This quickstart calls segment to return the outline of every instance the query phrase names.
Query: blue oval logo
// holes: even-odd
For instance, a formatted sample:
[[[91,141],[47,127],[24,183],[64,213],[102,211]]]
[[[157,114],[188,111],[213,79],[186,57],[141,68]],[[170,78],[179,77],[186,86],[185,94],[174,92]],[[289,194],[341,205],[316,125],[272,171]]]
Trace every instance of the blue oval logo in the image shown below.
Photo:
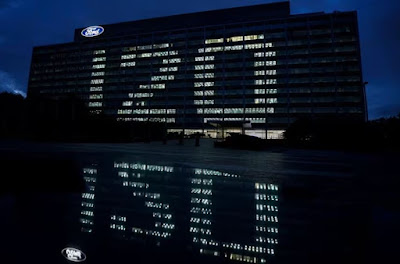
[[[91,26],[86,28],[81,31],[81,35],[85,37],[95,37],[100,35],[104,32],[104,28],[100,26]]]
[[[69,247],[68,248],[64,248],[61,252],[62,255],[68,260],[74,262],[82,262],[86,260],[86,256],[81,250]]]

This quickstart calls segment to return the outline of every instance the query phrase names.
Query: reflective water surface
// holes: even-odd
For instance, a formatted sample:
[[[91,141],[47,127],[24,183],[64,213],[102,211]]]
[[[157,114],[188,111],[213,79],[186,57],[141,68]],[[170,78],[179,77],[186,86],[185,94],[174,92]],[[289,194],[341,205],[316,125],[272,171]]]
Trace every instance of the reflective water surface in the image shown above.
[[[374,248],[371,204],[366,187],[359,180],[368,170],[359,165],[366,161],[355,155],[330,152],[277,150],[266,152],[239,151],[214,149],[206,142],[201,147],[168,145],[164,146],[159,143],[145,145],[116,146],[108,145],[76,145],[42,146],[43,157],[54,157],[45,160],[44,167],[38,167],[44,175],[49,175],[49,188],[36,193],[35,182],[30,182],[31,189],[15,195],[4,195],[2,205],[12,219],[3,218],[4,235],[10,259],[18,263],[30,263],[37,259],[42,263],[72,263],[60,252],[66,248],[76,248],[86,255],[85,263],[247,263],[334,263],[352,261],[358,263],[366,263]],[[78,177],[74,188],[66,190],[55,190],[55,180],[72,181],[71,171],[76,171]],[[36,173],[33,166],[25,166],[22,179],[41,176],[29,175],[29,171]],[[34,150],[24,152],[25,157],[38,156]],[[61,165],[58,160],[70,160],[72,165]],[[75,166],[77,170],[68,170],[67,166]]]

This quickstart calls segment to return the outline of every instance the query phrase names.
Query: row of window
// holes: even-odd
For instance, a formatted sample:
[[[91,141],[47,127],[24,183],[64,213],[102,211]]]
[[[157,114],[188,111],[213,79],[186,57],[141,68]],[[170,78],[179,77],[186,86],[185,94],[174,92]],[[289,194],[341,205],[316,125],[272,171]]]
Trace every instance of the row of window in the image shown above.
[[[140,61],[135,62],[134,66],[140,69],[145,68],[150,68],[149,65],[160,65],[162,68],[162,64],[176,64],[181,68],[188,70],[192,70],[197,65],[190,65],[194,62],[199,62],[215,60],[218,61],[217,68],[251,67],[266,66],[284,65],[288,64],[292,65],[301,64],[316,64],[341,63],[358,62],[357,58],[353,53],[345,56],[332,54],[328,54],[324,56],[319,56],[299,58],[292,58],[298,54],[279,57],[279,61],[270,61],[270,59],[256,59],[259,57],[263,57],[261,53],[257,53],[255,58],[253,53],[245,57],[246,61],[243,61],[243,56],[230,54],[232,55],[217,56],[197,57],[193,60],[184,60],[180,58],[173,58],[160,60]],[[83,70],[96,69],[101,69],[106,68],[105,62],[95,63],[96,66],[89,65],[89,61],[81,60],[76,61],[68,60],[62,60],[64,61],[45,62],[35,61],[32,65],[34,75],[43,72],[50,73],[66,71],[71,72]],[[121,63],[113,63],[112,61],[107,63],[107,69],[117,68],[121,68]],[[238,60],[238,62],[230,62],[230,60]],[[184,62],[186,63],[182,65],[177,64]],[[75,64],[83,64],[80,66]],[[199,68],[195,68],[195,70],[199,70]],[[226,62],[219,62],[223,60]],[[280,55],[279,53],[274,56]],[[262,61],[266,60],[265,63]],[[213,69],[214,67],[209,68]]]
[[[289,83],[293,83],[300,79],[313,81],[322,80],[334,81],[336,75],[337,81],[355,81],[354,76],[359,80],[360,71],[358,66],[353,67],[339,68],[312,68],[280,70],[258,70],[214,72],[199,73],[191,74],[175,74],[173,75],[169,72],[158,75],[152,75],[149,73],[137,74],[132,76],[115,72],[93,72],[86,74],[79,74],[81,79],[76,79],[78,74],[60,76],[54,76],[51,78],[43,78],[31,77],[31,86],[74,85],[84,84],[88,82],[85,78],[100,77],[108,77],[104,80],[108,83],[115,82],[139,82],[178,81],[176,83],[189,82],[191,81],[198,82],[202,79],[213,79],[218,81],[219,83],[224,80],[227,83],[235,84],[232,80],[241,80],[245,78],[244,82],[255,78],[272,78],[268,76],[271,76],[280,80],[289,80]],[[270,84],[277,84],[276,83],[268,83]]]

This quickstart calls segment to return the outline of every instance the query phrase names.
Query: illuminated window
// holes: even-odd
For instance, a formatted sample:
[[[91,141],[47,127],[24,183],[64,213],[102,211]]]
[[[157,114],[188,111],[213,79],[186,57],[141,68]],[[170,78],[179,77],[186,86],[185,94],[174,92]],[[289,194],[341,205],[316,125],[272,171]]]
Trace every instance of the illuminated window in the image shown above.
[[[90,87],[90,90],[91,92],[102,91],[102,87]]]
[[[194,100],[194,104],[197,105],[203,105],[203,104],[205,105],[210,104],[214,104],[214,100]]]
[[[123,178],[128,178],[129,176],[127,172],[118,172],[118,176],[119,176]]]
[[[92,53],[95,55],[101,54],[105,54],[105,50],[96,50]]]
[[[89,102],[89,107],[102,107],[102,102]]]
[[[153,93],[134,93],[136,94],[132,94],[132,96],[130,94],[131,99],[133,97],[136,98],[140,98],[153,97]]]
[[[244,37],[243,39],[243,36],[235,36],[233,37],[227,38],[226,41],[229,42],[234,42],[243,41]]]
[[[264,108],[246,108],[245,111],[245,113],[265,113],[266,109]]]
[[[268,184],[268,190],[273,190],[277,191],[278,190],[278,186],[274,184]]]
[[[92,76],[104,76],[105,74],[105,72],[92,72]]]
[[[161,69],[160,67],[160,72],[175,71],[179,70],[178,69],[178,67],[162,67]]]
[[[194,91],[194,95],[197,96],[212,96],[214,95],[214,91],[210,90],[206,90],[208,91]]]
[[[122,50],[122,51],[127,52],[136,51],[137,50],[136,47],[124,47]]]
[[[165,75],[161,76],[152,76],[151,79],[153,81],[168,80],[174,80],[174,76],[172,75]]]
[[[262,43],[258,43],[254,44],[247,44],[245,45],[245,49],[259,49],[264,48],[264,44]]]
[[[137,49],[140,50],[145,50],[152,49],[152,45],[144,45],[142,46],[137,46]]]
[[[155,57],[168,56],[168,51],[164,51],[160,52],[153,52],[153,56]]]
[[[275,79],[267,79],[265,80],[255,80],[255,85],[264,85],[277,84],[277,80]]]
[[[224,41],[224,39],[223,38],[219,38],[217,39],[207,39],[205,40],[205,44],[219,43],[223,43]]]
[[[91,79],[91,84],[103,84],[104,83],[104,79],[93,79],[92,81]]]
[[[110,224],[110,229],[113,229],[121,231],[125,231],[126,229],[124,225],[116,224]]]
[[[199,70],[210,69],[214,69],[214,65],[212,64],[208,64],[204,65],[195,65],[195,70]]]
[[[94,59],[93,57],[93,62],[106,61],[106,57],[95,57]]]
[[[209,87],[214,86],[214,82],[195,82],[194,85],[194,87]]]
[[[89,99],[102,99],[103,97],[103,95],[101,94],[92,94],[94,95],[90,95]]]
[[[265,70],[267,71],[262,70],[260,71],[256,71],[255,70],[254,75],[258,76],[259,75],[276,75],[276,70]]]
[[[116,113],[123,115],[128,114],[132,114],[133,111],[130,109],[118,109],[118,112]]]
[[[225,46],[225,51],[237,50],[241,50],[243,49],[243,45],[234,45],[232,46]]]
[[[265,89],[255,89],[254,92],[256,94],[265,94]]]
[[[255,67],[260,66],[274,66],[278,63],[275,61],[256,61],[254,64]]]
[[[136,54],[125,54],[127,55],[122,55],[121,58],[122,60],[127,59],[131,59],[136,58]]]
[[[83,172],[85,173],[83,174],[97,174],[97,169],[89,168],[84,168]],[[85,181],[89,183],[91,182],[95,183],[93,182],[96,182],[96,178],[92,177],[85,176],[84,179]]]
[[[200,114],[204,113],[205,114],[221,114],[223,113],[223,109],[221,108],[204,108],[204,112],[203,113],[203,109],[197,109],[197,113]]]
[[[91,193],[82,193],[82,198],[87,199],[93,200],[95,198],[95,194]]]
[[[278,228],[272,227],[267,227],[267,232],[272,233],[278,233]]]
[[[254,53],[254,56],[257,57],[271,57],[276,56],[276,52],[275,51],[271,51],[269,52],[260,52]]]
[[[254,100],[255,104],[265,103],[265,98],[255,98]]]
[[[165,84],[152,84],[151,87],[153,89],[165,89]]]
[[[168,76],[166,75],[162,76],[152,76],[151,79],[153,81],[168,80]]]
[[[205,56],[203,57],[195,57],[195,61],[209,61],[214,60],[215,57],[213,56]]]
[[[106,65],[104,64],[95,64],[95,66],[94,64],[92,68],[95,69],[100,69],[105,68]]]
[[[243,108],[225,108],[225,111],[224,112],[228,114],[242,114],[243,112]]]
[[[95,177],[91,177],[85,176],[84,179],[87,183],[95,183],[96,182],[96,178]]]
[[[265,123],[266,121],[266,119],[264,118],[247,118],[244,120],[249,121],[252,123]]]
[[[131,67],[135,66],[135,62],[124,62],[120,64],[120,67]]]
[[[163,64],[174,63],[181,63],[181,59],[179,58],[172,58],[170,59],[163,59]]]
[[[92,216],[95,214],[91,211],[81,211],[81,214],[84,215],[88,216]]]
[[[202,74],[202,73],[200,74],[195,74],[194,78],[195,77],[196,78],[214,78],[214,73],[206,73]]]
[[[216,52],[223,51],[223,47],[206,47],[208,48],[203,49],[205,48],[199,48],[198,51],[199,53],[210,52]]]
[[[151,109],[150,112],[150,114],[165,114],[166,113],[166,109]]]
[[[124,101],[122,105],[125,106],[132,106],[133,104],[133,102],[131,101]]]
[[[139,89],[151,89],[149,88],[154,89],[165,89],[165,84],[153,84],[149,85],[139,85]]]
[[[152,53],[140,53],[142,54],[138,54],[137,57],[139,58],[143,58],[152,57]]]
[[[86,207],[93,208],[94,206],[94,204],[93,203],[83,202],[81,204],[82,207]]]
[[[245,36],[245,41],[253,40],[264,39],[264,35],[262,34],[258,35],[249,35]]]
[[[159,48],[168,48],[170,46],[169,43],[163,43],[159,44],[154,44],[153,47],[154,49]]]

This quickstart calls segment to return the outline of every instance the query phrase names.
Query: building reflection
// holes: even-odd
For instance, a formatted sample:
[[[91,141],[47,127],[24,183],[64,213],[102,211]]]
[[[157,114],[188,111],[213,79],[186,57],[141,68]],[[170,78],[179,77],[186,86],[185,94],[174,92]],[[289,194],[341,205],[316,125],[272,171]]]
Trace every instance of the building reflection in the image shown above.
[[[93,231],[94,219],[95,195],[95,191],[97,175],[97,171],[96,164],[92,164],[91,166],[83,169],[83,177],[86,183],[86,190],[82,194],[81,210],[81,214],[80,223],[82,224],[81,231],[90,233]]]
[[[169,166],[130,162],[118,160],[108,164],[99,164],[91,163],[83,168],[83,177],[87,184],[86,189],[82,194],[80,222],[81,231],[89,236],[100,233],[109,234],[114,239],[130,241],[149,241],[159,247],[174,240],[184,241],[185,246],[189,245],[192,252],[217,258],[252,263],[267,263],[275,255],[279,239],[279,224],[278,220],[279,204],[279,185],[267,179],[251,179],[225,171],[184,166]]]

